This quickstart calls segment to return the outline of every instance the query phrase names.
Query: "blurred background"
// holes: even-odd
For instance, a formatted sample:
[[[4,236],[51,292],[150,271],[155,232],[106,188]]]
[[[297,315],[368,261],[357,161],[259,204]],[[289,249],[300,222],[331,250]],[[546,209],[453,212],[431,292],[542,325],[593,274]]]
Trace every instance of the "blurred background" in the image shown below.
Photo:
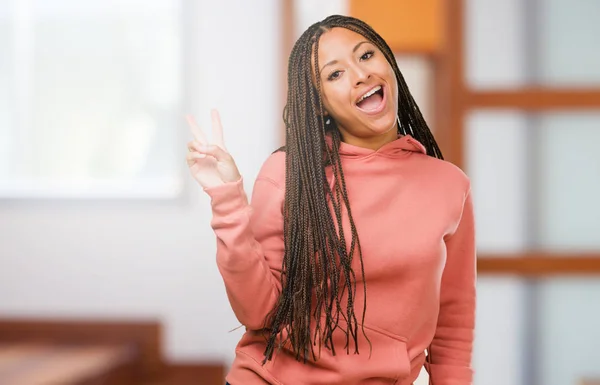
[[[210,132],[209,108],[220,110],[228,147],[238,161],[248,193],[263,161],[283,140],[282,124],[287,58],[294,40],[312,23],[334,13],[361,17],[380,32],[396,53],[399,66],[448,160],[460,166],[472,178],[477,224],[479,269],[477,325],[474,358],[475,385],[588,385],[600,383],[600,204],[600,49],[600,0],[225,0],[217,1],[167,0],[0,0],[0,384],[221,384],[243,331],[231,311],[215,261],[215,238],[210,226],[210,201],[189,175],[184,159],[189,135],[183,116],[190,112]],[[428,383],[424,373],[419,383]]]

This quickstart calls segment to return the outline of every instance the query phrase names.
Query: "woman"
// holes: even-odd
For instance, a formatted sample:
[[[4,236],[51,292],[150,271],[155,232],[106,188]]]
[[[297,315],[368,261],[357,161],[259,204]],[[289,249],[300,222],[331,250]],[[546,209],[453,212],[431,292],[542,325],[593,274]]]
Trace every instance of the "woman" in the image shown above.
[[[244,193],[241,177],[230,154],[225,150],[218,113],[213,112],[214,143],[210,145],[198,127],[190,120],[196,139],[188,144],[187,161],[192,174],[210,196],[213,213],[212,225],[218,240],[217,261],[232,308],[246,330],[237,347],[235,360],[226,380],[233,385],[272,384],[412,384],[425,363],[434,385],[464,385],[472,383],[471,357],[475,306],[475,250],[473,213],[469,179],[458,168],[445,161],[396,64],[390,48],[372,28],[357,19],[335,15],[313,25],[298,39],[289,58],[287,103],[284,113],[287,145],[267,158],[256,180],[250,205]],[[426,365],[426,348],[431,359]]]

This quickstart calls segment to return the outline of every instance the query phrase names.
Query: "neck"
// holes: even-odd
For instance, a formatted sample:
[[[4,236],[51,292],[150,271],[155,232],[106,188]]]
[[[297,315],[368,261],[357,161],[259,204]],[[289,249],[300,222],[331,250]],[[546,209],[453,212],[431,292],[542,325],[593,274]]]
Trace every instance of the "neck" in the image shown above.
[[[365,137],[360,137],[352,135],[342,127],[338,127],[341,135],[341,139],[343,142],[354,146],[371,149],[371,150],[376,151],[385,145],[399,138],[398,131],[398,126],[397,121],[392,128],[386,132],[382,134]]]

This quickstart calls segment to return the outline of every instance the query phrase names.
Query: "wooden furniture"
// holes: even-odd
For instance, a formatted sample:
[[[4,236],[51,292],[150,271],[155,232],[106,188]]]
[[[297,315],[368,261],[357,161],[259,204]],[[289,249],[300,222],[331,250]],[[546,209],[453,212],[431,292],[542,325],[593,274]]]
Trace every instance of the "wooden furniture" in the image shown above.
[[[162,354],[162,327],[158,321],[130,321],[62,320],[0,319],[0,385],[205,385],[221,385],[225,383],[225,365],[221,362],[192,362],[172,364],[165,363]]]
[[[73,345],[38,342],[12,342],[10,343],[0,343],[0,384],[7,385],[94,385],[100,384],[123,385],[135,384],[139,376],[138,364],[139,360],[139,355],[133,344],[98,345],[88,344]]]
[[[137,385],[149,382],[164,375],[164,365],[161,354],[160,340],[161,328],[157,322],[128,322],[73,320],[43,320],[9,319],[0,321],[0,385],[96,385],[100,384],[121,385]]]

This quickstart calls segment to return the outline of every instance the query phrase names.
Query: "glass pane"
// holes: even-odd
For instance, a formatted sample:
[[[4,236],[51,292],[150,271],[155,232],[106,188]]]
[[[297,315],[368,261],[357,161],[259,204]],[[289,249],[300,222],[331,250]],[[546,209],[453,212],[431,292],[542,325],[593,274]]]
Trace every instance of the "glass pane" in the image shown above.
[[[540,363],[538,378],[540,384],[549,385],[580,384],[583,378],[590,378],[600,379],[600,359],[597,346],[600,341],[600,309],[599,305],[600,291],[600,279],[586,278],[562,278],[542,281],[539,287],[539,319],[540,325],[539,332],[540,346],[538,347]]]
[[[598,40],[600,36],[600,24],[597,19],[600,14],[600,1],[594,0],[545,0],[538,2],[540,6],[538,14],[540,27],[539,34],[539,40],[538,76],[541,83],[554,86],[600,86],[600,49],[598,49]]]
[[[330,15],[335,14],[348,15],[348,0],[329,0],[325,1],[321,0],[294,0],[293,2],[295,21],[295,40],[312,24],[325,18]]]
[[[168,173],[175,165],[173,128],[179,117],[175,116],[180,95],[178,74],[180,73],[176,14],[171,7],[151,13],[129,13],[124,5],[103,9],[103,13],[88,14],[89,8],[80,14],[72,15],[57,12],[54,1],[52,10],[40,8],[36,14],[35,37],[35,94],[33,111],[34,121],[32,132],[37,159],[29,163],[28,174],[33,176],[114,178]],[[65,7],[74,1],[61,1]]]
[[[32,85],[30,94],[16,97],[19,106],[18,127],[13,127],[26,149],[16,155],[19,172],[16,179],[0,173],[0,185],[8,187],[21,186],[43,190],[51,186],[85,192],[87,188],[113,182],[120,193],[138,186],[138,190],[156,188],[175,195],[180,187],[181,164],[180,145],[182,78],[181,24],[179,2],[166,0],[141,1],[137,0],[94,2],[68,0],[20,2],[19,13],[29,21],[22,26],[27,32],[22,55],[13,54],[8,61],[24,67],[23,78]]]
[[[536,122],[538,126],[536,143],[538,148],[537,175],[538,184],[536,188],[538,198],[537,243],[542,247],[552,249],[595,249],[600,250],[600,205],[598,201],[600,194],[600,153],[597,148],[600,141],[600,112],[554,113],[541,115]]]
[[[465,24],[464,28],[465,50],[465,64],[466,78],[470,87],[475,89],[488,88],[512,88],[522,85],[526,82],[525,40],[524,35],[525,31],[524,14],[525,0],[465,0]]]
[[[530,2],[519,0],[498,1],[490,0],[465,0],[465,63],[466,77],[469,84],[473,89],[490,88],[515,88],[529,84],[539,84],[558,87],[600,87],[600,50],[596,49],[597,41],[600,36],[600,25],[597,21],[597,17],[600,13],[600,2],[595,0],[547,0]]]
[[[475,212],[478,250],[486,252],[501,252],[522,251],[528,243],[526,218],[527,178],[527,170],[524,166],[527,158],[527,116],[513,111],[477,111],[468,116],[466,123],[466,172],[471,178]]]
[[[523,380],[525,367],[523,353],[525,349],[525,340],[523,336],[525,332],[525,311],[524,294],[527,288],[522,280],[508,278],[503,278],[479,277],[477,288],[477,298],[476,333],[473,362],[475,372],[474,385],[526,385]]]
[[[568,112],[528,115],[511,111],[487,111],[481,110],[471,113],[466,121],[466,171],[472,180],[478,236],[478,249],[483,252],[515,252],[533,249],[564,250],[569,251],[600,250],[600,207],[597,203],[600,192],[600,156],[596,146],[600,141],[600,112]]]

